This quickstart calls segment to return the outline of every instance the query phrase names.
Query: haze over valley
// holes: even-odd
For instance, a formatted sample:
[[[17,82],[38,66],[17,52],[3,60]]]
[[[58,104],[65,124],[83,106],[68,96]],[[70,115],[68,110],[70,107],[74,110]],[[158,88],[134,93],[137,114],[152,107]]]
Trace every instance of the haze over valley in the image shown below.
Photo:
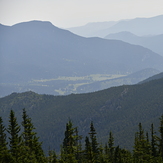
[[[163,62],[161,40],[163,35],[155,36],[151,36],[140,39],[136,38],[132,39],[125,36],[129,33],[124,32],[124,38],[114,38],[115,34],[110,34],[105,38],[112,38],[110,39],[106,39],[95,37],[85,38],[72,33],[67,30],[62,29],[55,26],[51,22],[37,21],[32,21],[28,22],[24,22],[11,26],[0,25],[0,33],[1,67],[0,80],[1,92],[0,96],[2,97],[13,92],[21,92],[31,90],[43,94],[64,95],[74,93],[85,93],[90,91],[92,92],[108,88],[112,86],[116,86],[126,84],[135,84],[145,79],[162,71],[163,69]],[[146,22],[143,27],[143,21],[134,20],[127,21],[128,23],[136,21],[136,25],[142,28],[136,28],[139,32],[140,30],[146,28]],[[146,19],[146,21],[154,24],[161,20],[162,16]],[[161,32],[162,27],[160,24],[158,31],[154,28],[148,30],[148,34],[153,34],[153,31]],[[107,80],[109,84],[102,84],[103,86],[97,86],[96,82],[102,82]],[[138,77],[133,77],[133,73],[140,73]],[[119,31],[121,26],[118,25],[121,21],[115,25]],[[123,76],[127,80],[121,80]],[[94,86],[89,89],[90,84]],[[118,82],[114,80],[112,79],[118,79]],[[152,39],[154,42],[152,45]]]

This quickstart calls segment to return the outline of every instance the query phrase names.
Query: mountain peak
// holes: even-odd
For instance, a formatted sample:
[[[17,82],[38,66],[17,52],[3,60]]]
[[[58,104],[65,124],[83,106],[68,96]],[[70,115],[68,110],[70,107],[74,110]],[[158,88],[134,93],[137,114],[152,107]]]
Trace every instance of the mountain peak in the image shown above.
[[[54,28],[54,27],[58,28],[51,23],[52,22],[46,21],[33,20],[33,21],[24,22],[13,25],[12,27],[18,27],[18,26],[22,28],[22,27],[29,28],[35,28],[42,27],[46,28],[50,29],[48,28]]]

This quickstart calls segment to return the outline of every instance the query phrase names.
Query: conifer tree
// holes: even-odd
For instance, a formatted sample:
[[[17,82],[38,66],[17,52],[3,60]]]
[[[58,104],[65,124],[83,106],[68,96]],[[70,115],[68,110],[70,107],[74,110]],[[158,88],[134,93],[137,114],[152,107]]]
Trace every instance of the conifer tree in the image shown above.
[[[73,153],[73,148],[74,142],[75,144],[73,133],[74,135],[74,128],[71,126],[73,126],[71,120],[66,124],[66,126],[65,137],[63,143],[63,148],[66,154],[67,153]]]
[[[48,163],[58,163],[57,156],[54,150],[49,150],[48,156],[47,160],[48,158]]]
[[[109,159],[112,163],[114,159],[114,151],[115,147],[114,146],[114,138],[112,132],[110,132],[109,135],[108,148]]]
[[[73,128],[73,125],[71,120],[69,120],[69,121],[66,125],[65,137],[64,138],[62,148],[62,152],[61,157],[62,161],[64,161],[68,163],[68,162],[72,163],[76,163],[77,161],[76,157],[77,155],[77,148],[78,150],[77,143],[77,138],[78,140],[76,133],[76,128]]]
[[[0,162],[5,163],[10,162],[11,158],[11,154],[10,156],[9,152],[7,148],[6,135],[5,131],[6,131],[5,125],[4,127],[3,122],[3,121],[1,117],[0,118]]]
[[[158,148],[159,146],[159,154],[163,160],[163,114],[160,119],[160,124],[159,131],[160,135],[159,142]]]
[[[90,137],[86,136],[85,141],[85,157],[88,162],[93,163],[93,154],[91,144],[89,140],[89,138]]]
[[[106,159],[104,154],[103,151],[104,153],[104,149],[102,145],[102,144],[100,144],[99,149],[99,163],[106,163]]]
[[[4,125],[3,124],[2,118],[0,116],[0,150],[1,148],[0,152],[3,150],[7,150],[7,146],[6,137],[5,130],[6,130]]]
[[[121,154],[121,150],[118,145],[115,149],[114,156],[114,161],[113,162],[117,163],[121,163],[122,161]]]
[[[121,157],[120,155],[121,159],[121,162],[119,163],[133,163],[134,161],[133,160],[133,156],[131,152],[125,149],[121,149],[120,151]]]
[[[90,127],[90,134],[89,132],[90,138],[91,148],[93,156],[94,163],[95,162],[97,162],[98,161],[99,149],[97,140],[96,135],[96,131],[94,127],[93,122],[91,122]]]
[[[109,156],[108,143],[105,143],[104,150],[104,154],[105,160],[108,160]]]
[[[22,135],[23,137],[23,141],[25,148],[28,153],[30,153],[30,155],[28,157],[34,161],[35,160],[37,160],[37,162],[44,163],[46,159],[45,160],[45,156],[43,150],[41,146],[43,145],[41,144],[43,143],[39,142],[39,137],[37,137],[37,133],[33,131],[36,128],[33,125],[32,121],[31,123],[31,118],[26,114],[26,110],[24,109],[23,108],[23,113],[22,117],[23,119],[22,123],[23,129],[24,130]]]
[[[154,126],[155,125],[151,124],[151,148],[152,156],[155,157],[157,156],[157,147],[156,149],[157,143],[156,136],[154,130]]]
[[[151,148],[150,144],[144,134],[144,131],[142,127],[141,123],[139,123],[139,132],[136,133],[135,138],[134,154],[134,158],[136,162],[142,162],[142,163],[146,161],[148,162],[150,162],[148,161],[152,159],[152,155]]]
[[[81,163],[82,162],[82,158],[83,154],[81,140],[82,140],[82,136],[78,134],[78,129],[76,126],[75,131],[75,139],[76,153],[76,161],[77,159],[78,163]]]
[[[19,131],[20,133],[20,127],[17,122],[17,120],[15,116],[15,114],[13,110],[10,111],[9,123],[8,130],[7,130],[9,134],[10,134],[9,139],[10,152],[12,156],[16,163],[17,161],[18,163],[18,161],[21,156],[21,146],[22,141]]]

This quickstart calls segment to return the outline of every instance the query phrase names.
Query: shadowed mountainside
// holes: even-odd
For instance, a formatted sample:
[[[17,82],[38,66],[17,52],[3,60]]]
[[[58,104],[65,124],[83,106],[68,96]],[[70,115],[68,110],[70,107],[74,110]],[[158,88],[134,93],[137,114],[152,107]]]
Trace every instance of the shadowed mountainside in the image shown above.
[[[156,125],[154,130],[158,130],[158,122],[159,118],[163,113],[163,78],[155,80],[141,84],[135,85],[128,85],[110,88],[105,90],[92,93],[82,94],[73,94],[65,96],[40,95],[33,92],[18,93],[14,93],[10,95],[0,99],[0,114],[4,122],[7,126],[10,109],[13,109],[15,112],[19,122],[21,121],[22,108],[26,108],[28,114],[32,119],[34,124],[41,139],[44,143],[43,145],[46,152],[49,148],[58,150],[60,145],[62,142],[65,129],[65,125],[69,118],[73,120],[74,126],[79,126],[79,132],[84,136],[88,134],[89,130],[89,125],[91,121],[93,121],[98,134],[98,139],[103,142],[107,142],[109,133],[111,130],[113,133],[115,138],[115,142],[121,146],[131,149],[134,141],[134,134],[137,130],[137,126],[140,121],[145,128],[153,123]]]
[[[51,78],[55,76],[79,76],[92,74],[117,73],[123,74],[135,72],[142,69],[146,68],[150,68],[163,69],[163,58],[157,54],[147,49],[140,46],[132,45],[125,43],[121,41],[109,40],[97,38],[84,38],[73,34],[68,31],[60,29],[47,22],[32,21],[32,22],[21,23],[13,26],[4,28],[0,32],[1,36],[0,40],[1,60],[1,71],[0,75],[1,79],[1,82],[7,82],[22,81],[34,79],[47,78]]]

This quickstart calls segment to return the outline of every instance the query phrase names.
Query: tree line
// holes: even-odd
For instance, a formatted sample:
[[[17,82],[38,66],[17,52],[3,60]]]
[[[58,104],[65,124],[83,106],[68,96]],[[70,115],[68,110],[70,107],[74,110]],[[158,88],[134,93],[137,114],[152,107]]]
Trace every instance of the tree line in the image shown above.
[[[90,123],[90,130],[88,134],[84,139],[82,135],[79,135],[78,128],[73,126],[71,119],[66,123],[66,127],[64,135],[63,143],[61,144],[60,153],[58,154],[53,150],[49,150],[48,155],[45,154],[42,148],[42,142],[40,142],[31,119],[27,114],[25,109],[23,109],[21,126],[18,124],[17,119],[13,110],[10,111],[9,120],[9,124],[7,128],[4,126],[2,118],[0,116],[0,163],[147,163],[159,163],[163,162],[163,115],[161,116],[160,121],[160,125],[157,134],[154,129],[154,125],[151,124],[150,132],[145,132],[143,128],[141,123],[139,123],[139,130],[135,134],[135,138],[133,147],[132,151],[114,145],[114,137],[112,132],[110,132],[108,138],[108,142],[104,145],[98,142],[97,135],[93,122]]]

